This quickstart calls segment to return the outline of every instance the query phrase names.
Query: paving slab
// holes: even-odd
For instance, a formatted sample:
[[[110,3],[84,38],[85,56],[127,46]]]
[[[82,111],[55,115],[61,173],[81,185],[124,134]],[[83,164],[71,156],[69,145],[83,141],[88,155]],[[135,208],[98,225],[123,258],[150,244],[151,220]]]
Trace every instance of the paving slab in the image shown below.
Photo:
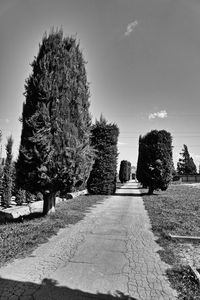
[[[68,299],[107,299],[112,300],[117,299],[148,300],[172,300],[177,299],[176,291],[172,289],[165,275],[165,270],[170,267],[162,261],[158,253],[159,247],[151,230],[150,222],[136,183],[130,182],[117,190],[116,195],[108,197],[103,202],[98,204],[89,211],[85,218],[76,224],[60,230],[57,236],[52,237],[48,242],[40,246],[28,257],[16,260],[12,263],[0,269],[0,300],[7,299],[57,300]]]

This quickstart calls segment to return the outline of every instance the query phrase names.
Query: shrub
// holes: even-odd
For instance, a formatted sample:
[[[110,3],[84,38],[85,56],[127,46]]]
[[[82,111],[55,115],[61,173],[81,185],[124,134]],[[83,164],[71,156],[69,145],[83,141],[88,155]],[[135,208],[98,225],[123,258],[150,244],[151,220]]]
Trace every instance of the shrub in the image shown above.
[[[35,201],[35,195],[31,193],[28,191],[26,191],[26,203],[30,203]]]
[[[26,191],[20,188],[19,188],[16,193],[16,196],[15,201],[18,206],[20,206],[24,203],[26,202]]]
[[[43,194],[40,192],[39,191],[36,195],[36,199],[34,200],[39,201],[43,201]]]

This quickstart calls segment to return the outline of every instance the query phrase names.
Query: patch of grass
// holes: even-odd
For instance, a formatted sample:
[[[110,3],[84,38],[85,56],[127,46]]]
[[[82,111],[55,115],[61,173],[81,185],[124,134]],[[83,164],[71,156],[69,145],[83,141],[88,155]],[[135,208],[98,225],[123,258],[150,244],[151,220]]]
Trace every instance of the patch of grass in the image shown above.
[[[200,190],[197,188],[188,186],[180,185],[171,185],[167,191],[159,193],[151,196],[147,195],[143,197],[145,206],[148,211],[151,220],[152,228],[155,232],[162,233],[169,233],[183,235],[191,235],[200,236],[200,224],[199,220],[200,210]]]
[[[191,271],[190,267],[186,266],[181,266],[167,270],[167,275],[173,287],[177,289],[179,295],[178,299],[185,300],[200,300],[200,287],[198,282],[194,275]]]
[[[183,245],[178,241],[174,241],[170,240],[168,234],[170,233],[180,235],[200,236],[200,224],[199,220],[200,210],[200,203],[199,199],[200,193],[199,189],[191,186],[177,185],[171,185],[166,192],[158,192],[153,195],[144,195],[143,198],[145,207],[148,213],[154,234],[158,237],[157,241],[162,248],[159,252],[161,259],[174,267],[166,272],[172,286],[178,291],[178,299],[185,299],[189,300],[196,299],[200,299],[200,289],[198,283],[191,272],[189,267],[181,265],[181,262],[179,253]]]
[[[47,241],[51,236],[56,234],[60,228],[64,228],[66,226],[70,224],[74,224],[83,219],[85,215],[90,209],[90,208],[106,199],[106,196],[96,195],[87,195],[85,196],[80,196],[74,199],[64,202],[59,203],[56,207],[56,211],[55,215],[43,217],[43,216],[27,220],[21,223],[11,223],[0,225],[0,266],[2,266],[6,263],[9,262],[15,258],[20,257],[32,252],[38,245]]]

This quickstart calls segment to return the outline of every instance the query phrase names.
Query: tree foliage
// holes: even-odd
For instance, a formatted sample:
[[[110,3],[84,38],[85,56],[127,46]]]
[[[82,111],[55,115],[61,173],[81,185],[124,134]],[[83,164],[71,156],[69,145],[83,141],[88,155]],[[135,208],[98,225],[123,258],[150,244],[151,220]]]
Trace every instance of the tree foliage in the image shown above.
[[[0,129],[0,194],[2,194],[3,188],[2,184],[3,178],[3,177],[4,161],[2,157],[2,144],[1,146],[2,133]]]
[[[131,168],[131,164],[130,162],[126,160],[122,160],[120,164],[119,177],[119,181],[120,179],[121,183],[124,183],[130,180]]]
[[[16,191],[16,194],[15,201],[18,206],[20,206],[24,203],[26,202],[26,191],[20,188]]]
[[[172,177],[173,164],[172,155],[172,138],[170,133],[164,130],[159,131],[153,130],[144,136],[140,136],[139,141],[139,150],[137,168],[136,174],[138,181],[142,183],[144,187],[148,187],[150,195],[155,190],[159,189],[166,190],[169,184]]]
[[[8,136],[6,147],[6,158],[5,165],[3,173],[3,191],[2,200],[1,202],[3,207],[9,207],[10,205],[12,193],[12,178],[13,174],[12,159],[12,152],[13,140],[11,135],[9,138]]]
[[[127,175],[128,180],[127,180],[128,182],[131,178],[131,162],[128,161]]]
[[[32,193],[38,192],[42,192],[44,196],[44,213],[51,212],[55,205],[55,195],[57,191],[73,191],[77,186],[84,185],[88,178],[93,162],[93,150],[90,145],[90,137],[91,117],[89,111],[89,86],[86,73],[85,64],[79,45],[73,37],[63,37],[63,30],[55,31],[53,29],[49,36],[45,35],[39,48],[39,52],[32,64],[33,72],[26,81],[25,90],[26,101],[23,105],[22,122],[22,129],[20,149],[17,164],[17,178],[18,186]]]
[[[197,169],[192,157],[190,155],[188,149],[188,148],[184,143],[182,151],[180,154],[183,157],[181,158],[180,158],[178,163],[177,164],[177,170],[179,175],[194,174],[198,173],[197,172]]]
[[[89,193],[94,194],[114,194],[116,189],[117,164],[117,159],[118,155],[117,144],[118,140],[119,130],[116,124],[109,124],[101,115],[100,121],[96,121],[96,124],[92,127],[92,131],[91,142],[93,146],[96,150],[96,159],[89,177],[87,187]]]

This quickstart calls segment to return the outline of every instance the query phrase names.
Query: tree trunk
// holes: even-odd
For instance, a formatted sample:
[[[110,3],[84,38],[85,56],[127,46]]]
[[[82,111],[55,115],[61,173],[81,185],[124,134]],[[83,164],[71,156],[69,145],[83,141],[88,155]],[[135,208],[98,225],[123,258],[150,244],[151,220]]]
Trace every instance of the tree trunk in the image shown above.
[[[149,187],[148,195],[153,195],[154,190],[153,187]]]
[[[55,212],[55,193],[49,192],[47,192],[43,194],[44,201],[43,204],[43,214],[46,215],[54,214]]]

